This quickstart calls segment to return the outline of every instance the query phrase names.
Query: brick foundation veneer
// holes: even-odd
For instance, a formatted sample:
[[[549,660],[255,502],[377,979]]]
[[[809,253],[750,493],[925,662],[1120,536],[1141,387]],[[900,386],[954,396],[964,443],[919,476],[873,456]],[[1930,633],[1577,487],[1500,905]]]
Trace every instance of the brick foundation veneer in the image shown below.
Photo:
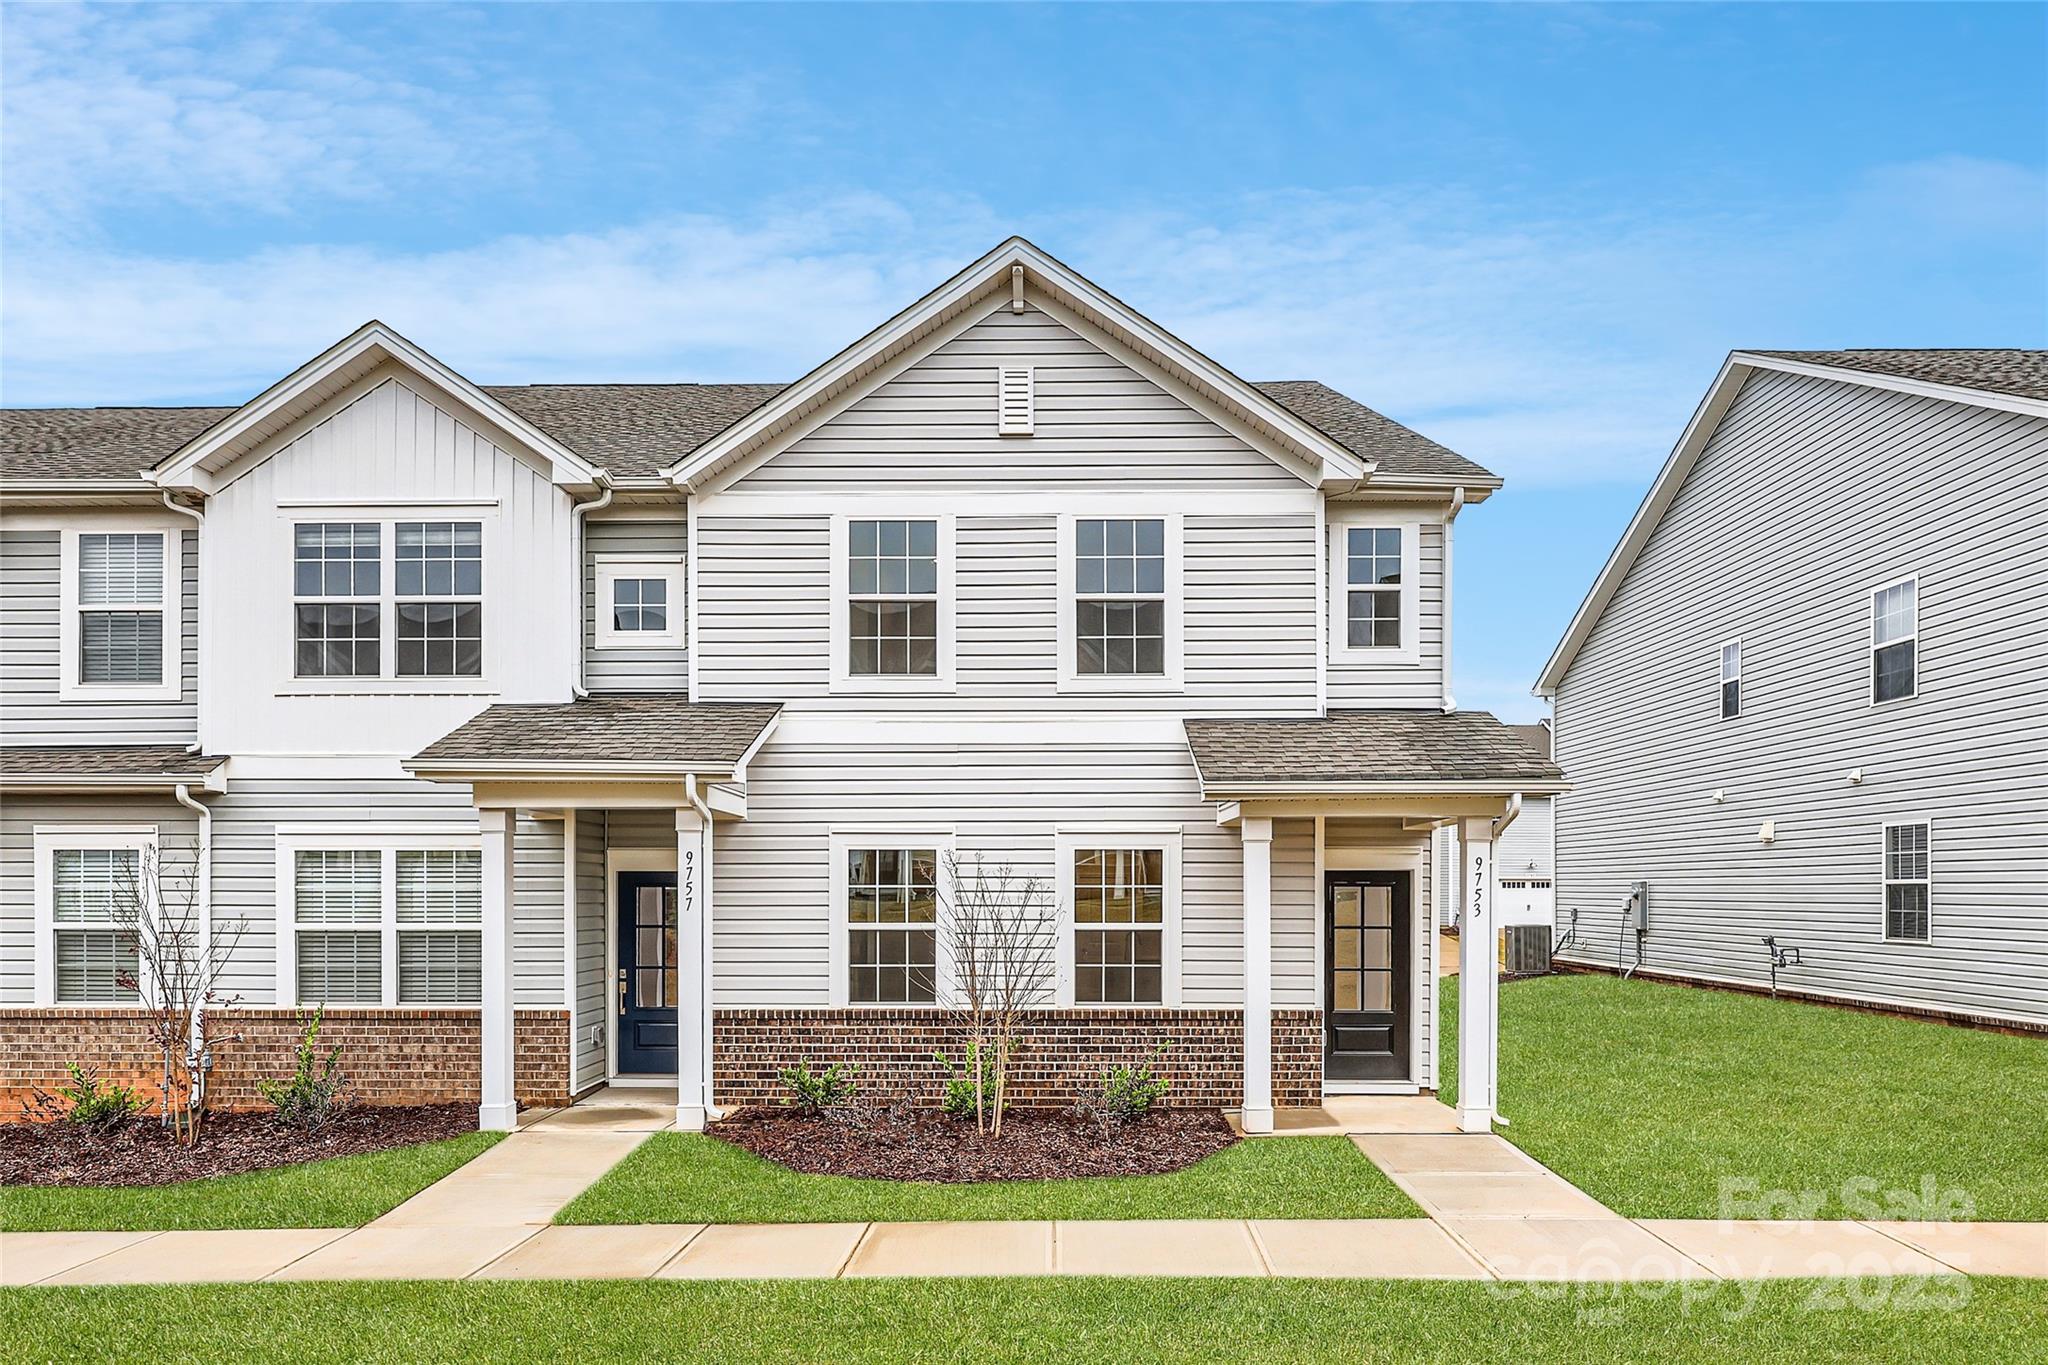
[[[325,1013],[320,1041],[323,1051],[341,1046],[340,1064],[359,1102],[373,1104],[477,1103],[480,1091],[480,1017],[477,1010],[329,1008]],[[142,1012],[115,1008],[0,1008],[0,1121],[17,1117],[35,1087],[52,1092],[67,1080],[66,1065],[73,1061],[96,1067],[102,1079],[129,1084],[154,1097],[160,1089],[160,1060],[147,1041]],[[264,1107],[257,1081],[285,1077],[293,1070],[302,1024],[299,1011],[234,1009],[216,1012],[217,1033],[238,1039],[219,1046],[208,1105],[224,1111]],[[566,1010],[518,1010],[515,1021],[515,1069],[517,1097],[526,1104],[559,1105],[568,1099],[569,1023]]]
[[[803,1062],[815,1068],[836,1062],[859,1063],[859,1089],[870,1099],[935,1104],[943,1094],[945,1071],[932,1057],[939,1050],[961,1060],[963,1034],[955,1015],[931,1009],[717,1010],[714,1022],[714,1099],[721,1105],[778,1103],[788,1092],[777,1076],[781,1068]],[[1176,1107],[1236,1108],[1242,1101],[1242,1013],[1223,1009],[1054,1010],[1033,1013],[1024,1033],[1024,1050],[1012,1080],[1014,1100],[1025,1106],[1064,1106],[1097,1091],[1105,1067],[1145,1059],[1163,1041],[1171,1044],[1156,1065],[1173,1082],[1166,1103]],[[1320,1010],[1275,1010],[1273,1016],[1273,1099],[1279,1107],[1320,1104],[1324,1042]]]

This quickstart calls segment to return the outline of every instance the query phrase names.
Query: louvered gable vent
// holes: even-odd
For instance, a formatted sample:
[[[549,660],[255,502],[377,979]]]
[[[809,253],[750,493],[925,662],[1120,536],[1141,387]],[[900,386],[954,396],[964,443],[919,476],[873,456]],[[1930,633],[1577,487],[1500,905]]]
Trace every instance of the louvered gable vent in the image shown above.
[[[999,435],[1031,435],[1034,430],[1034,372],[1031,366],[999,366]]]

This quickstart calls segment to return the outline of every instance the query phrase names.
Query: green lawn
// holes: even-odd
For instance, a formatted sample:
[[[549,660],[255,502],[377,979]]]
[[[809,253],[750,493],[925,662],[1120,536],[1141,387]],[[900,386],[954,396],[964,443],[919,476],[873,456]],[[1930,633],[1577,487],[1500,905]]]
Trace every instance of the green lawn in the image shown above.
[[[439,1142],[260,1171],[160,1186],[111,1188],[0,1186],[0,1231],[165,1230],[295,1227],[353,1227],[370,1221],[485,1150],[504,1135],[478,1132]]]
[[[713,1356],[722,1361],[1056,1361],[1077,1360],[1361,1362],[1423,1359],[1453,1361],[1729,1360],[1794,1363],[1889,1360],[2030,1362],[2048,1359],[2048,1281],[1827,1283],[1782,1281],[1677,1286],[1508,1288],[1484,1283],[1021,1279],[987,1280],[760,1282],[382,1283],[12,1290],[0,1293],[10,1359],[195,1361],[632,1360]]]
[[[1982,1220],[2048,1220],[2048,1041],[1754,996],[1595,975],[1560,975],[1501,986],[1500,1110],[1511,1122],[1502,1135],[1621,1213],[1638,1217],[1712,1217],[1721,1215],[1721,1180],[1751,1181],[1763,1191],[1809,1192],[1825,1201],[1806,1215],[1782,1206],[1774,1216],[1860,1217],[1845,1181],[1867,1180],[1875,1191],[1963,1190]],[[1442,1002],[1444,1098],[1455,1101],[1456,981],[1446,978]]]
[[[658,1134],[557,1215],[562,1223],[723,1223],[1049,1219],[1413,1217],[1421,1212],[1345,1138],[1292,1138],[1242,1142],[1178,1173],[1146,1177],[1069,1179],[952,1185],[799,1174],[715,1139],[693,1134]]]

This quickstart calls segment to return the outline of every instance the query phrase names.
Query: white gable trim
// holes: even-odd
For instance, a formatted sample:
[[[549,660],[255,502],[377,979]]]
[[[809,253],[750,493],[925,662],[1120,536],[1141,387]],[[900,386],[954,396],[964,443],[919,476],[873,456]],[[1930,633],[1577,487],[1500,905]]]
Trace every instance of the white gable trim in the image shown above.
[[[473,413],[494,435],[502,433],[507,448],[524,448],[544,460],[553,483],[589,489],[599,482],[599,471],[492,396],[380,322],[372,321],[268,388],[226,418],[192,440],[145,475],[158,486],[211,495],[228,480],[221,477],[251,453],[282,448],[273,438],[295,427],[343,393],[364,391],[363,380],[393,364],[405,368]]]
[[[786,441],[786,429],[808,418],[855,386],[872,387],[874,372],[914,347],[954,324],[984,296],[1008,298],[1013,287],[1012,267],[1021,267],[1038,294],[1089,320],[1096,329],[1144,356],[1173,381],[1173,390],[1207,397],[1263,436],[1252,445],[1270,454],[1275,445],[1318,468],[1320,480],[1356,481],[1370,473],[1371,466],[1255,387],[1149,321],[1023,239],[1013,237],[699,447],[690,457],[663,472],[677,485],[697,493],[726,485],[717,477],[732,464]]]
[[[2048,416],[2048,402],[1969,388],[1738,351],[1729,355],[1582,603],[1532,689],[1538,697],[1551,698],[1628,572],[1665,514],[1745,381],[1757,370],[1767,369],[2035,416]]]

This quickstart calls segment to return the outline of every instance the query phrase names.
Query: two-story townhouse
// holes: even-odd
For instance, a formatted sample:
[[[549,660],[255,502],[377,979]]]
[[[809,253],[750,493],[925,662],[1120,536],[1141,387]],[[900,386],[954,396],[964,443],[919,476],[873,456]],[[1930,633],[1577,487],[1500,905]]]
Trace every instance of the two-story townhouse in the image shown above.
[[[2048,1028],[2048,551],[2041,538],[2048,498],[2048,352],[2000,350],[1739,351],[1729,357],[1543,672],[1537,690],[1553,699],[1556,750],[1574,785],[1555,805],[1559,927],[1577,910],[1577,936],[1565,956],[1588,965],[2034,1029]]]
[[[1004,868],[1043,887],[1047,997],[1033,1014],[1017,1084],[1026,1100],[1068,1103],[1111,1061],[1165,1051],[1175,1102],[1237,1108],[1251,1130],[1330,1091],[1421,1091],[1438,1073],[1428,851],[1434,829],[1456,825],[1468,913],[1490,913],[1489,848],[1528,795],[1560,790],[1559,770],[1507,726],[1450,704],[1448,666],[1452,521],[1501,482],[1471,462],[1318,383],[1249,384],[1035,248],[1012,238],[792,385],[477,385],[374,322],[238,408],[6,413],[5,813],[0,820],[0,1086],[17,1089],[135,1032],[107,890],[153,847],[200,886],[213,925],[235,927],[238,1044],[222,1061],[215,1092],[232,1100],[278,1064],[301,1008],[320,1003],[363,1091],[381,1099],[477,1098],[485,1127],[510,1127],[519,1101],[558,1101],[605,1083],[674,1085],[684,1126],[776,1094],[779,1067],[853,1059],[870,1094],[933,1095],[951,1027],[950,866]],[[1491,1122],[1495,1001],[1487,979],[1460,1006],[1464,1122]]]

